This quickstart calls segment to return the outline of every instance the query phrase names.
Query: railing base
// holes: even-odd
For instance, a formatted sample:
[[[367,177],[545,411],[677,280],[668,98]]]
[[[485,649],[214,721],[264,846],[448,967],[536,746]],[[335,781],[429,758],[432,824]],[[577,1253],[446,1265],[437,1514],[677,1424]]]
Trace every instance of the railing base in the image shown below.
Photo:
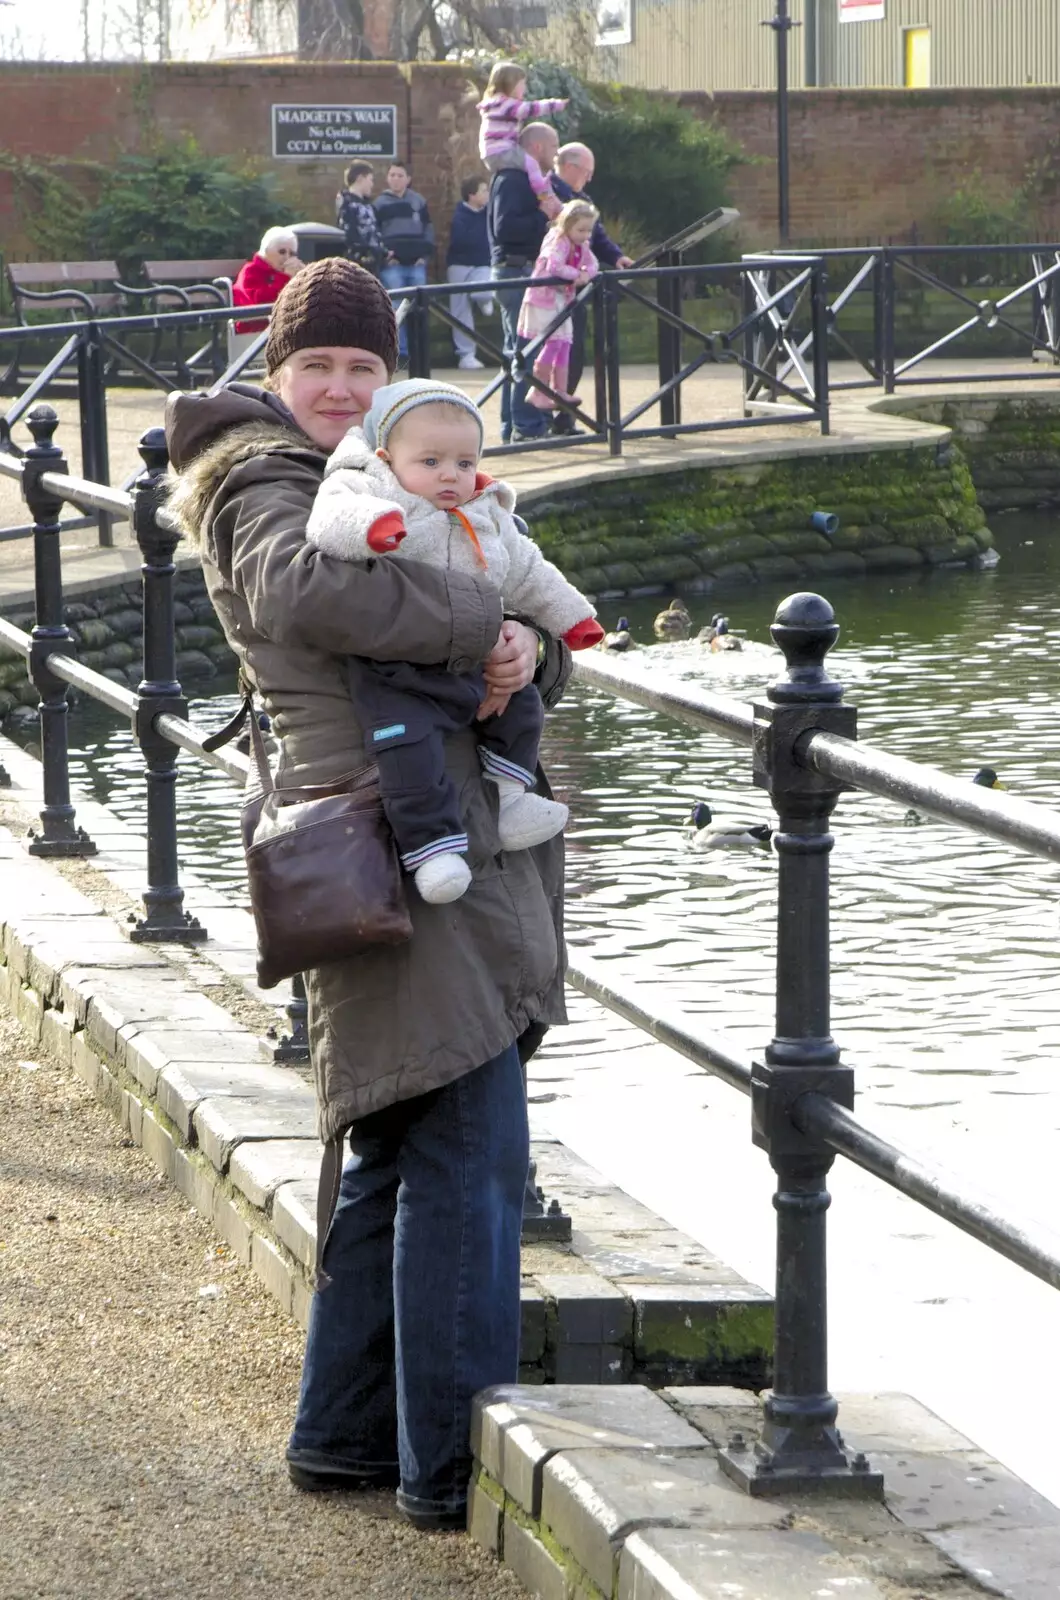
[[[828,1495],[882,1501],[884,1497],[884,1474],[872,1470],[863,1454],[857,1453],[849,1463],[839,1450],[839,1460],[816,1470],[809,1469],[803,1464],[785,1465],[777,1454],[760,1442],[750,1448],[738,1437],[718,1452],[718,1464],[724,1475],[750,1496],[767,1498],[787,1493]]]
[[[531,1162],[525,1191],[521,1233],[524,1242],[531,1243],[544,1241],[559,1242],[570,1242],[572,1235],[572,1218],[564,1212],[554,1197],[546,1208],[544,1190],[536,1184],[536,1163]]]
[[[311,1058],[308,1044],[300,1041],[296,1038],[285,1034],[273,1048],[270,1056],[275,1064],[309,1064]]]
[[[23,847],[29,855],[45,858],[80,858],[97,854],[99,848],[82,827],[78,827],[69,838],[49,838],[43,835],[38,835],[31,827],[23,839]]]
[[[126,930],[130,941],[136,943],[170,943],[191,944],[205,942],[208,938],[208,931],[191,913],[183,912],[180,920],[167,924],[151,923],[149,919],[137,920],[134,925]]]

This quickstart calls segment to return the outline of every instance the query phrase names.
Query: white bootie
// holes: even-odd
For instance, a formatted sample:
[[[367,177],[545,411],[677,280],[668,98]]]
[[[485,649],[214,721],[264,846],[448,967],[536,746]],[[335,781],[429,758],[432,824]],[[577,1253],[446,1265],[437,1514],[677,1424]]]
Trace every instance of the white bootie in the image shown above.
[[[503,849],[515,851],[528,848],[544,842],[563,831],[569,819],[569,809],[566,805],[526,791],[520,783],[509,778],[494,778],[499,794],[498,837]]]
[[[472,875],[462,855],[454,853],[444,853],[429,859],[414,871],[414,881],[423,901],[433,904],[445,904],[456,900],[464,894],[472,881]]]

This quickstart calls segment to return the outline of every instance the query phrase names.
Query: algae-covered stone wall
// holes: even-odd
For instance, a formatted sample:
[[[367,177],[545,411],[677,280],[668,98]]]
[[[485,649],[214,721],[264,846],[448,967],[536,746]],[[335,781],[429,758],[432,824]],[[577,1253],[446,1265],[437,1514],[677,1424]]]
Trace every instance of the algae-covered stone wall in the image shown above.
[[[782,459],[597,481],[526,499],[524,511],[544,552],[582,588],[598,599],[659,593],[674,588],[701,592],[719,583],[808,578],[974,561],[993,543],[967,464],[959,448],[932,444],[924,447]],[[811,527],[811,514],[821,509],[839,516],[839,529],[830,536]]]
[[[142,592],[139,578],[105,586],[66,601],[66,620],[75,640],[77,660],[120,684],[136,687],[142,679]],[[183,685],[235,668],[235,663],[206,592],[200,570],[179,572],[175,581],[175,610],[178,676]],[[37,706],[39,696],[28,679],[25,658],[0,647],[0,717],[18,705]],[[4,608],[5,618],[29,633],[34,622],[32,607]]]
[[[969,395],[939,400],[897,398],[886,407],[905,416],[950,427],[969,466],[980,504],[989,512],[1060,504],[1060,392],[1055,396],[1037,394],[1021,398]]]

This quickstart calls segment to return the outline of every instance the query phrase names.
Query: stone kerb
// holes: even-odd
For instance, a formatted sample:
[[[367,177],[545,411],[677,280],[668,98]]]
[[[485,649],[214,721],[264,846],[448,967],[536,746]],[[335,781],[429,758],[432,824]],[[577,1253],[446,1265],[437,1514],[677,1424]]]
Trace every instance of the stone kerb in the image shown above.
[[[131,945],[118,924],[53,864],[27,857],[11,833],[0,828],[0,995],[39,1046],[71,1069],[110,1107],[130,1136],[214,1226],[238,1259],[252,1267],[284,1309],[306,1324],[316,1252],[316,1193],[320,1156],[313,1090],[298,1072],[271,1064],[268,1045],[201,990],[203,982],[239,981],[255,1001],[277,1001],[253,985],[253,931],[249,915],[208,890],[185,878],[189,902],[224,941],[197,947],[194,955],[162,945]],[[535,1245],[524,1250],[521,1378],[527,1383],[662,1383],[683,1378],[759,1385],[768,1380],[772,1348],[772,1298],[630,1198],[554,1140],[534,1140],[539,1182],[575,1216],[573,1247]],[[100,853],[78,869],[133,889],[144,884],[143,843],[101,806],[75,796],[79,814],[100,844]],[[31,757],[0,740],[14,786],[5,793],[33,816],[40,771]]]
[[[716,1452],[737,1427],[752,1437],[760,1414],[757,1397],[725,1387],[669,1387],[656,1394],[639,1387],[531,1389],[509,1386],[486,1391],[476,1401],[472,1438],[476,1466],[469,1512],[470,1534],[511,1568],[537,1600],[719,1600],[740,1595],[757,1600],[921,1600],[930,1594],[961,1600],[1000,1592],[1016,1600],[1039,1600],[1060,1568],[1060,1511],[920,1404],[905,1395],[839,1396],[847,1447],[865,1451],[886,1474],[887,1505],[835,1497],[753,1499],[740,1493],[719,1471]]]

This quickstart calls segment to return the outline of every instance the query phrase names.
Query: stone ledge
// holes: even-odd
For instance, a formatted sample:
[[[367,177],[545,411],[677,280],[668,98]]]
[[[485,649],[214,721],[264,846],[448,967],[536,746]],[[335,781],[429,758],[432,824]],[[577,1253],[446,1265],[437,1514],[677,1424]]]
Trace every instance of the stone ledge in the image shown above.
[[[748,1498],[720,1474],[715,1447],[737,1420],[751,1433],[758,1427],[758,1403],[740,1390],[670,1387],[659,1397],[636,1385],[601,1389],[500,1387],[477,1397],[472,1439],[476,1468],[468,1521],[470,1535],[510,1566],[532,1594],[547,1600],[783,1600],[923,1600],[928,1592],[965,1600],[1000,1592],[1014,1600],[1045,1600],[1060,1568],[1060,1512],[908,1395],[840,1396],[840,1419],[849,1448],[869,1450],[885,1474],[887,1504],[824,1496]]]

